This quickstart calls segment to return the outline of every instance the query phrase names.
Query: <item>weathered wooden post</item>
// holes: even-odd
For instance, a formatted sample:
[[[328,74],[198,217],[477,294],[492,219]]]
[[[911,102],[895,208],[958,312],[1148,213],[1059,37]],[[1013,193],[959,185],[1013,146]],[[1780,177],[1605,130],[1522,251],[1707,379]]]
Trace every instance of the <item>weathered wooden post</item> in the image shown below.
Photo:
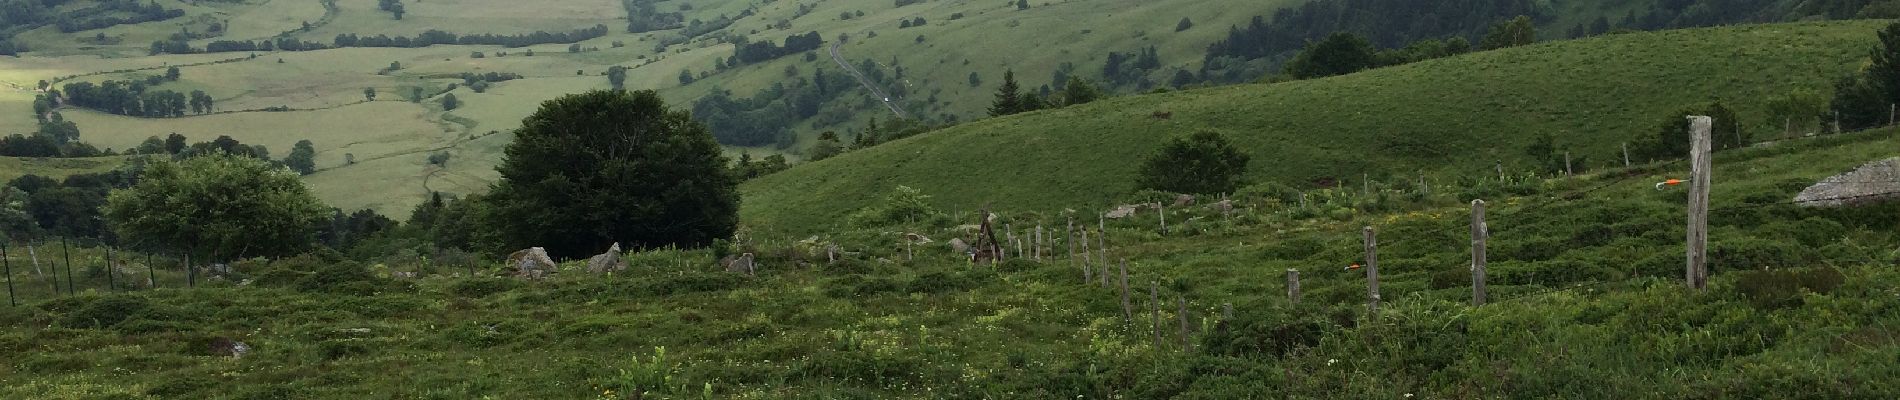
[[[1505,173],[1502,167],[1501,161],[1496,163],[1496,167],[1497,173],[1501,182],[1507,181]]]
[[[113,266],[114,252],[112,248],[108,247],[106,250],[107,254],[106,266],[108,274],[108,291],[116,291],[116,268]]]
[[[1473,287],[1472,305],[1477,306],[1483,305],[1487,302],[1486,279],[1486,256],[1488,236],[1488,226],[1485,221],[1486,203],[1482,200],[1472,200],[1472,259],[1471,268]]]
[[[1299,277],[1299,271],[1296,269],[1286,269],[1287,289],[1287,295],[1291,303],[1295,304],[1299,303],[1301,296],[1301,291]]]
[[[1035,231],[1033,256],[1036,261],[1041,262],[1043,257],[1042,251],[1044,247],[1044,238],[1042,225],[1039,222]]]
[[[1624,164],[1626,168],[1631,166],[1631,160],[1629,154],[1628,143],[1624,142],[1622,145],[1622,152]]]
[[[1707,274],[1706,258],[1707,232],[1707,218],[1711,180],[1711,134],[1712,118],[1705,116],[1688,116],[1691,127],[1691,163],[1692,171],[1689,184],[1687,238],[1686,248],[1687,254],[1686,279],[1689,286],[1700,291],[1706,288]]]
[[[1128,282],[1127,261],[1123,257],[1120,264],[1120,275],[1119,284],[1121,291],[1121,297],[1122,307],[1124,311],[1124,322],[1125,326],[1132,323],[1132,304],[1130,300],[1130,296]]]
[[[914,260],[914,238],[909,234],[905,235],[906,253],[906,261],[909,262]]]
[[[1377,266],[1377,248],[1376,233],[1373,227],[1368,226],[1363,229],[1364,238],[1365,262],[1364,267],[1367,279],[1368,303],[1369,315],[1376,317],[1380,300]]]
[[[70,247],[68,239],[62,235],[62,251],[64,256],[67,282],[67,294],[71,295],[75,294],[75,283],[72,272],[70,256]]]
[[[1178,311],[1177,315],[1179,322],[1180,340],[1183,351],[1192,351],[1192,346],[1189,336],[1190,330],[1188,323],[1188,312],[1184,295],[1178,293],[1177,298]]]
[[[148,257],[146,265],[148,270],[148,288],[153,289],[159,288],[156,283],[154,255],[148,253]]]
[[[1571,155],[1570,151],[1565,151],[1565,173],[1566,177],[1572,176],[1573,174]]]
[[[182,262],[187,274],[188,282],[188,288],[195,288],[195,270],[190,261],[190,254],[185,252]]]
[[[1084,284],[1094,282],[1093,276],[1091,271],[1093,268],[1091,261],[1089,246],[1088,234],[1085,227],[1081,230],[1082,236],[1082,267],[1084,274]]]
[[[1154,347],[1159,350],[1162,346],[1161,323],[1159,314],[1158,281],[1151,281],[1151,305],[1152,313],[1151,320],[1153,331],[1153,337]]]
[[[1107,253],[1106,239],[1107,233],[1105,226],[1105,217],[1104,219],[1100,219],[1098,223],[1100,224],[1097,238],[1098,242],[1098,247],[1099,257],[1097,258],[1104,266],[1102,271],[1107,271],[1106,264],[1110,259]]]
[[[10,257],[7,253],[7,243],[4,241],[0,241],[0,266],[4,266],[5,277],[9,298],[9,306],[17,306],[17,301],[15,298],[15,294],[13,282],[11,278]]]

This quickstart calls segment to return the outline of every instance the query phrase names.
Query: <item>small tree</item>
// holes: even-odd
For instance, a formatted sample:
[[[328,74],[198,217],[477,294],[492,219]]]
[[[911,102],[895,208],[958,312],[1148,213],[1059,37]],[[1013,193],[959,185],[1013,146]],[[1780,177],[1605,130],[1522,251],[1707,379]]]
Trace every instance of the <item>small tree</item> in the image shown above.
[[[678,81],[679,81],[681,85],[688,85],[696,81],[690,69],[683,69],[678,77]]]
[[[172,66],[167,68],[165,76],[165,81],[178,81],[181,77],[181,72],[178,66]]]
[[[1177,24],[1175,31],[1180,32],[1187,30],[1193,27],[1192,21],[1187,17],[1183,17]]]
[[[1783,95],[1768,98],[1767,107],[1771,122],[1781,125],[1783,129],[1783,135],[1794,135],[1798,133],[1817,126],[1823,114],[1827,112],[1827,101],[1818,91],[1802,89],[1795,89]]]
[[[1084,104],[1095,101],[1101,97],[1101,92],[1088,81],[1077,76],[1072,75],[1064,85],[1062,92],[1064,102],[1068,105]]]
[[[445,94],[441,100],[441,104],[445,111],[451,111],[457,109],[461,104],[453,93]]]
[[[838,155],[843,151],[843,146],[838,136],[833,132],[828,131],[821,134],[818,139],[808,150],[805,158],[810,161],[818,161]]]
[[[990,116],[1001,116],[1015,114],[1024,111],[1020,91],[1020,87],[1013,77],[1013,71],[1005,71],[1004,82],[995,95],[995,99],[989,110]]]
[[[1150,189],[1178,193],[1208,194],[1232,192],[1243,184],[1243,178],[1250,157],[1236,148],[1221,134],[1210,131],[1201,131],[1186,137],[1175,137],[1147,159],[1139,170],[1137,184],[1138,189]]]
[[[286,166],[302,175],[308,175],[315,172],[315,163],[314,158],[316,154],[313,143],[309,140],[300,140],[294,144],[292,149],[286,156],[283,161]]]
[[[1510,20],[1495,23],[1480,42],[1481,49],[1488,50],[1527,45],[1535,43],[1536,39],[1535,27],[1533,21],[1527,16],[1520,16]]]
[[[363,89],[363,94],[367,102],[368,101],[374,101],[377,94],[376,88],[371,87],[367,87]]]
[[[617,66],[611,66],[607,71],[607,76],[610,82],[610,85],[616,90],[620,90],[624,89],[624,84],[627,77],[627,69],[626,67],[615,65]]]
[[[325,217],[326,209],[291,171],[254,158],[228,155],[207,155],[176,162],[160,161],[147,166],[137,185],[111,193],[106,206],[105,217],[121,237],[154,249],[180,250],[198,257],[213,256],[215,261],[257,256],[287,256],[306,249],[315,242],[317,225]]]
[[[982,81],[978,72],[973,71],[969,74],[968,79],[969,85],[972,87],[980,87]]]

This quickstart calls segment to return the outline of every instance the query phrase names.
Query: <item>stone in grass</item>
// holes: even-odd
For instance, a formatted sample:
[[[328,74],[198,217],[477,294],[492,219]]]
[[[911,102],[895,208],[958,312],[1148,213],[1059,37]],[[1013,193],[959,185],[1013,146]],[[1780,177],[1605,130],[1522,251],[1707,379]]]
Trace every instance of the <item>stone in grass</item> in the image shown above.
[[[753,253],[746,253],[736,257],[729,256],[721,262],[727,272],[740,273],[751,275],[756,274],[756,262]]]
[[[1866,164],[1852,171],[1827,178],[1801,191],[1793,200],[1804,207],[1832,208],[1869,204],[1900,198],[1900,158],[1890,158]]]
[[[588,271],[596,274],[622,271],[628,268],[628,264],[621,256],[621,249],[618,243],[614,243],[606,252],[592,257],[588,261]]]
[[[543,247],[534,247],[512,253],[508,259],[509,266],[514,269],[516,276],[536,279],[544,277],[553,272],[557,269],[557,264],[553,262]]]

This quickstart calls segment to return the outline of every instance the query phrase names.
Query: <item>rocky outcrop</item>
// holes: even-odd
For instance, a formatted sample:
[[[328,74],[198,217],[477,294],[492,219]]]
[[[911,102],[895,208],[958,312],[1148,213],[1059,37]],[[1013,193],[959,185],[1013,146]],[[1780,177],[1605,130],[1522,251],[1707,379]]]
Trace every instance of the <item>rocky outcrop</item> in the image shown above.
[[[597,274],[622,271],[628,268],[628,264],[621,255],[622,251],[618,243],[614,243],[606,252],[589,258],[588,263],[588,272]]]
[[[1794,202],[1805,207],[1843,207],[1891,200],[1900,197],[1900,158],[1890,158],[1865,164],[1855,170],[1827,178],[1805,189],[1794,198]]]
[[[513,252],[508,258],[508,266],[513,269],[515,276],[534,279],[543,278],[557,270],[558,266],[548,255],[545,249],[540,246]]]

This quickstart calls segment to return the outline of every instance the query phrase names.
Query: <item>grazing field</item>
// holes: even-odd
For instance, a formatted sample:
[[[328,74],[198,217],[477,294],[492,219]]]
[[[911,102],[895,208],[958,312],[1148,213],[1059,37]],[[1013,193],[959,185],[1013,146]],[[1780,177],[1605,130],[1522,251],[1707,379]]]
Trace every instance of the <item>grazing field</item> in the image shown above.
[[[1513,173],[1561,173],[1532,170],[1523,149],[1537,133],[1554,133],[1556,145],[1570,147],[1585,169],[1621,162],[1620,145],[1652,133],[1676,111],[1718,99],[1738,111],[1743,130],[1762,140],[1780,132],[1779,123],[1765,116],[1765,99],[1799,88],[1825,92],[1833,80],[1859,69],[1880,21],[1758,25],[1617,35],[1484,52],[1318,80],[1232,86],[1110,99],[1085,105],[974,122],[805,165],[746,183],[743,217],[757,229],[808,232],[825,228],[903,185],[922,189],[938,207],[968,211],[984,206],[1052,211],[1076,207],[1100,207],[1131,193],[1138,161],[1170,137],[1210,129],[1224,134],[1253,156],[1249,179],[1305,187],[1337,179],[1357,185],[1364,175],[1383,183],[1410,182],[1424,174],[1441,181],[1494,175],[1497,162]],[[1164,121],[1151,115],[1165,110],[1174,116]]]
[[[1237,197],[1242,207],[1229,216],[1203,207],[1171,208],[1169,234],[1160,233],[1152,216],[1107,222],[1108,253],[1128,262],[1128,301],[1119,282],[1082,281],[1081,261],[1060,256],[973,266],[945,245],[973,217],[838,229],[800,243],[761,235],[740,249],[761,255],[757,276],[722,272],[712,251],[632,253],[630,272],[598,277],[572,262],[547,281],[500,277],[501,266],[450,264],[420,264],[398,257],[368,266],[317,257],[237,264],[233,273],[186,288],[177,261],[159,257],[154,272],[136,254],[119,275],[108,276],[96,249],[75,252],[78,295],[55,295],[50,288],[63,271],[27,272],[28,258],[11,253],[23,306],[0,308],[0,398],[580,398],[623,399],[636,389],[661,398],[1401,398],[1495,397],[1606,398],[1728,396],[1755,398],[1889,398],[1897,395],[1895,325],[1895,204],[1827,211],[1780,204],[1816,180],[1892,154],[1900,133],[1888,129],[1716,154],[1710,289],[1697,292],[1682,285],[1682,192],[1653,190],[1651,182],[1686,173],[1680,161],[1562,179],[1421,187],[1387,186],[1371,197],[1338,190],[1308,191],[1314,202],[1303,208],[1283,201],[1282,194]],[[1470,306],[1467,198],[1491,200],[1488,305]],[[1339,268],[1359,261],[1361,225],[1378,230],[1381,306],[1368,312],[1363,271]],[[1019,233],[1032,224],[1059,225],[1061,216],[1000,208],[997,220]],[[162,289],[149,290],[141,278],[114,294],[105,280],[156,275]],[[1300,269],[1301,301],[1288,300],[1283,282],[1286,269]],[[916,246],[910,261],[896,232],[914,232],[937,240]],[[819,249],[833,242],[846,250],[833,263]]]

